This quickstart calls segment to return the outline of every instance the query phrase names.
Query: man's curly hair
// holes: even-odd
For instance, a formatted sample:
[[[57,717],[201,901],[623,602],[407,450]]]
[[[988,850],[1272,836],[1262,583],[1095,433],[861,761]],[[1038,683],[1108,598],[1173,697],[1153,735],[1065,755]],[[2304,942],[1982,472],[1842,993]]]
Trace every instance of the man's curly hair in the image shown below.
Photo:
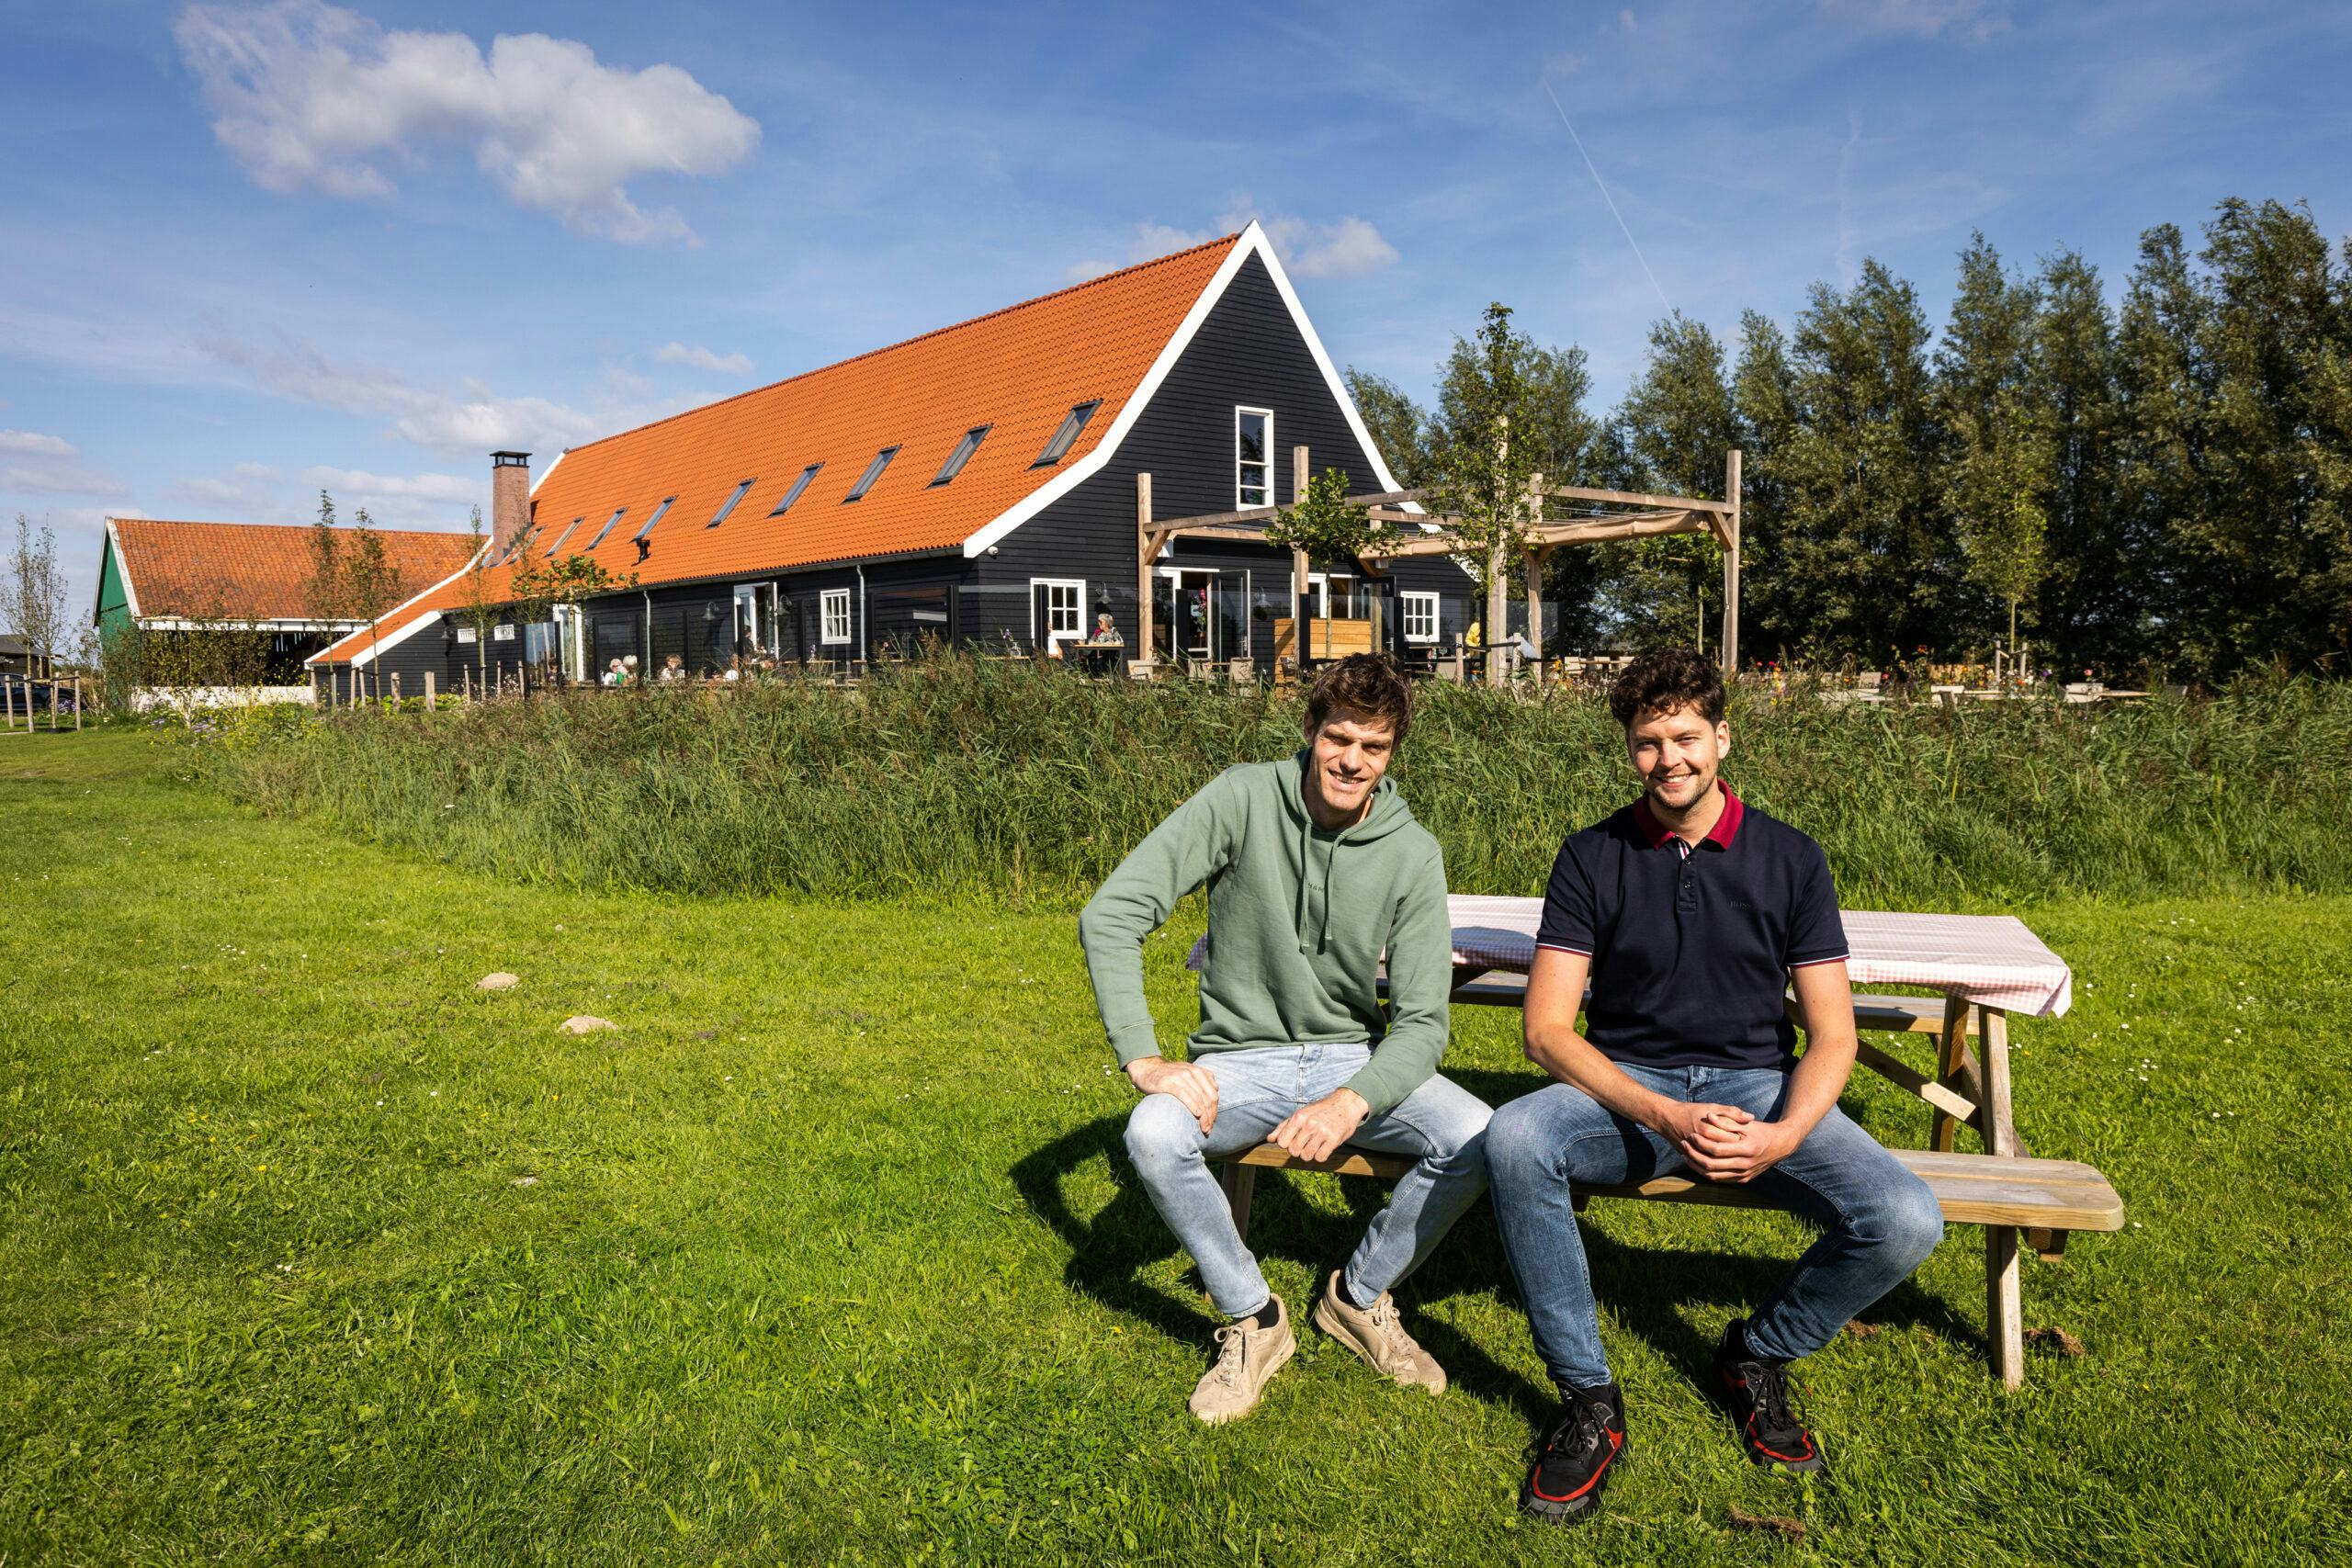
[[[1692,649],[1668,649],[1639,655],[1623,671],[1611,687],[1609,701],[1611,713],[1623,728],[1629,730],[1645,714],[1667,714],[1692,706],[1710,723],[1721,722],[1725,714],[1725,691],[1719,670],[1712,659]]]
[[[1308,691],[1306,714],[1310,726],[1318,728],[1333,711],[1342,708],[1389,723],[1394,744],[1401,746],[1412,720],[1415,698],[1410,683],[1395,659],[1385,654],[1358,653],[1342,658],[1318,671]]]

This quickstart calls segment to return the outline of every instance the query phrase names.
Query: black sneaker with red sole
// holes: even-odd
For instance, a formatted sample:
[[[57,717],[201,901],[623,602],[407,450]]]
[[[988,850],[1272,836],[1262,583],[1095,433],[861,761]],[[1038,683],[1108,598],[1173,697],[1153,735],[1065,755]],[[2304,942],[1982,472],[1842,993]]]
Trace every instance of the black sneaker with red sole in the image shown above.
[[[1749,1461],[1800,1473],[1824,1470],[1826,1459],[1791,1404],[1787,1363],[1757,1357],[1746,1343],[1743,1322],[1730,1324],[1714,1356],[1713,1393],[1737,1427]]]
[[[1621,1393],[1613,1383],[1603,1389],[1570,1392],[1563,1414],[1548,1436],[1520,1495],[1521,1508],[1529,1514],[1557,1525],[1580,1523],[1595,1515],[1610,1472],[1629,1454]]]

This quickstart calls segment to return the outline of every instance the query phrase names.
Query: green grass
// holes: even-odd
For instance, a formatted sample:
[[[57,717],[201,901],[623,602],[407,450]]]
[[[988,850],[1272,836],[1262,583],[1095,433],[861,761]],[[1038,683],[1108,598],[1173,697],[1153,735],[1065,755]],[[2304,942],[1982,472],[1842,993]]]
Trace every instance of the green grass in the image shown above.
[[[2345,1287],[2352,897],[2303,896],[2052,904],[2023,912],[2080,976],[2075,1012],[2018,1029],[2018,1121],[2038,1151],[2097,1161],[2123,1191],[2135,1228],[2077,1239],[2061,1268],[2026,1264],[2027,1321],[2080,1336],[2084,1359],[2032,1351],[2025,1391],[2001,1395],[1983,1369],[1980,1233],[1959,1227],[1924,1269],[1803,1377],[1836,1477],[1804,1484],[1750,1471],[1691,1382],[1722,1322],[1767,1290],[1801,1237],[1778,1217],[1634,1204],[1596,1208],[1592,1255],[1639,1450],[1597,1525],[1567,1536],[1518,1524],[1510,1502],[1543,1401],[1541,1375],[1484,1207],[1406,1292],[1408,1321],[1454,1374],[1442,1401],[1386,1386],[1314,1334],[1250,1421],[1207,1432],[1183,1413],[1211,1323],[1192,1275],[1121,1168],[1115,1137],[1132,1094],[1107,1069],[1068,913],[922,901],[692,898],[514,885],[252,813],[166,775],[140,737],[104,730],[0,751],[0,875],[11,926],[0,1009],[0,1562],[1416,1562],[2285,1563],[2343,1559],[2352,1494],[2352,1314]],[[1261,1182],[1253,1237],[1294,1302],[1347,1246],[1376,1188],[1312,1176]],[[1532,1089],[1503,1014],[1464,1009],[1448,1069],[1492,1099]],[[1148,949],[1155,1005],[1171,1040],[1188,1021],[1182,925]],[[1924,1112],[1859,1087],[1849,1106],[1889,1140],[1917,1142]],[[1734,1528],[1731,1508],[1802,1519],[1802,1547]],[[617,1020],[620,1032],[571,1039],[555,1026],[578,1010]],[[525,977],[503,997],[469,988],[497,967]]]
[[[1185,682],[1147,687],[944,657],[851,688],[789,681],[722,691],[598,693],[427,715],[259,713],[197,756],[214,783],[275,814],[312,816],[359,835],[503,877],[585,887],[930,897],[979,893],[1076,908],[1148,827],[1229,763],[1277,755],[1299,744],[1296,695]],[[1803,691],[1781,701],[1743,690],[1735,705],[1729,777],[1745,796],[1816,834],[1856,906],[1962,907],[2085,894],[2132,896],[2287,890],[2352,892],[2352,850],[2335,803],[2352,787],[2352,684],[2265,680],[2193,701],[2160,699],[2122,711],[2001,704],[1950,714],[1929,705],[1837,708]],[[1621,730],[1591,695],[1536,703],[1434,682],[1395,772],[1416,812],[1443,843],[1453,886],[1487,892],[1540,892],[1562,834],[1614,809],[1627,791]]]

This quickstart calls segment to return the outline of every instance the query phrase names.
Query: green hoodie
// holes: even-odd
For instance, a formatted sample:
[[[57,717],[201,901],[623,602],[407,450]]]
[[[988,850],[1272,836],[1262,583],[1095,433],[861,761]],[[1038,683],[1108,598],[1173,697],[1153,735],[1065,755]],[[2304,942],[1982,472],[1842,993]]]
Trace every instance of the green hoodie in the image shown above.
[[[1384,777],[1363,822],[1335,832],[1315,827],[1301,794],[1306,751],[1285,760],[1229,768],[1162,822],[1117,867],[1080,914],[1080,933],[1103,1023],[1122,1065],[1160,1054],[1144,990],[1141,944],[1188,892],[1207,884],[1210,925],[1199,986],[1201,1024],[1189,1042],[1193,1053],[1313,1043],[1371,1043],[1373,1058],[1349,1084],[1377,1115],[1395,1107],[1433,1074],[1447,1043],[1452,942],[1442,850]],[[1391,1006],[1384,1021],[1374,986],[1382,955],[1388,961]]]

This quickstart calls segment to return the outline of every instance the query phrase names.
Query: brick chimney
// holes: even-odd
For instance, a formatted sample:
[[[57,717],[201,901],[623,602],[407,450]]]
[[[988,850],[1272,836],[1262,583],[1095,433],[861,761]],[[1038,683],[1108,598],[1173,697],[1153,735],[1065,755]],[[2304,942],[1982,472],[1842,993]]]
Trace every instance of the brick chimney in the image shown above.
[[[492,452],[492,500],[490,532],[493,559],[503,552],[529,522],[531,510],[529,453],[515,451]]]

